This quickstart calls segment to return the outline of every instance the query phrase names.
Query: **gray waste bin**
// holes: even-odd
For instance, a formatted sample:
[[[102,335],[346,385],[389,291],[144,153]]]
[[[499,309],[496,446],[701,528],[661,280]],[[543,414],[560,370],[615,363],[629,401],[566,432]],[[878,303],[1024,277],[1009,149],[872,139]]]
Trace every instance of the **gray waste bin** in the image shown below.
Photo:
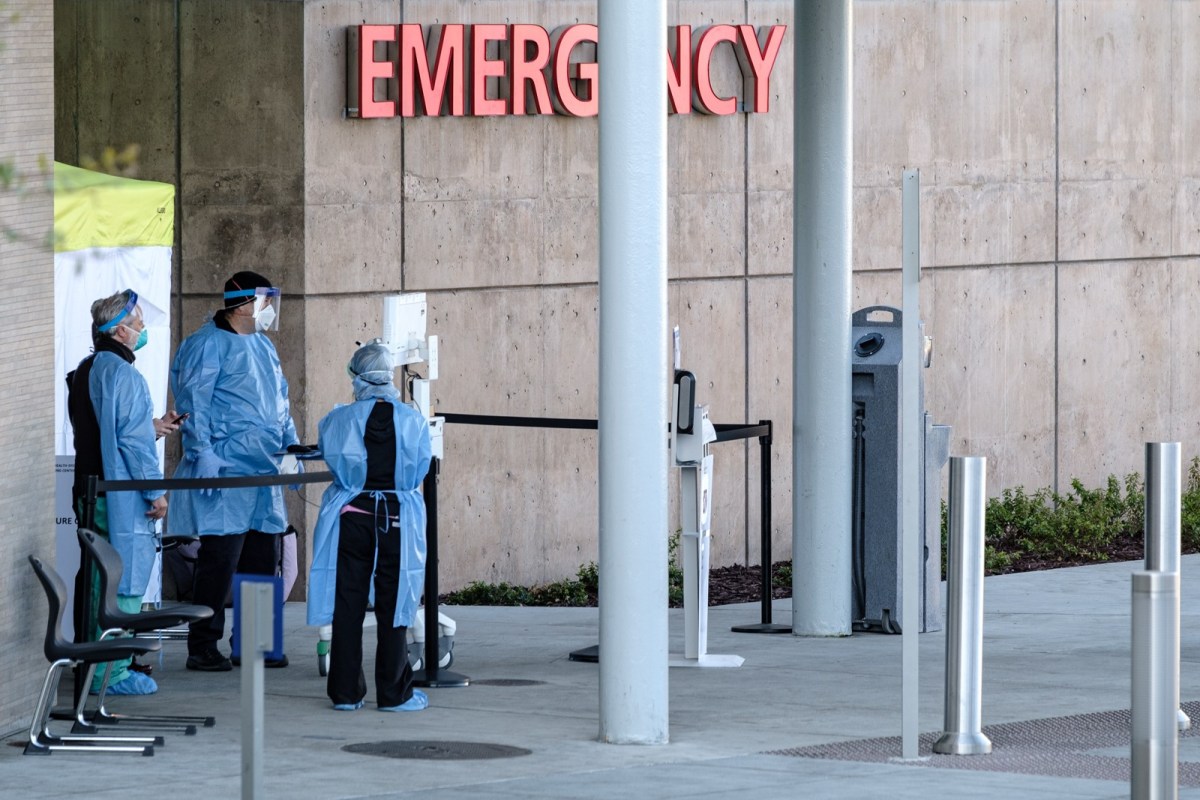
[[[853,629],[899,633],[902,608],[901,536],[901,466],[900,369],[902,361],[902,311],[887,306],[873,306],[854,312],[852,319],[852,388],[854,431],[852,531],[853,543]],[[920,455],[921,529],[924,533],[925,548],[920,563],[921,586],[918,592],[920,632],[942,629],[941,591],[940,472],[948,458],[950,426],[935,425],[924,408],[924,374],[921,370],[918,407],[912,420],[921,427],[923,447]]]

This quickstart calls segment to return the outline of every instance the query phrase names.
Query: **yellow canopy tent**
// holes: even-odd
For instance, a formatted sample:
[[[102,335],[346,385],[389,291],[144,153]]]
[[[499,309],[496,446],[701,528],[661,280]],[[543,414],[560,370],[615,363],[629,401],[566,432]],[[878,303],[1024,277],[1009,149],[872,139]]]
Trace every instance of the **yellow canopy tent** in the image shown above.
[[[57,564],[60,574],[73,575],[78,568],[79,552],[71,493],[74,465],[73,433],[66,411],[66,374],[91,352],[91,303],[128,287],[138,293],[150,341],[138,352],[135,366],[147,379],[157,416],[165,411],[170,349],[170,299],[175,187],[165,183],[137,180],[95,172],[56,162],[54,166],[55,318],[55,410],[57,473],[56,516],[58,533]],[[152,591],[157,591],[158,580],[152,580]]]

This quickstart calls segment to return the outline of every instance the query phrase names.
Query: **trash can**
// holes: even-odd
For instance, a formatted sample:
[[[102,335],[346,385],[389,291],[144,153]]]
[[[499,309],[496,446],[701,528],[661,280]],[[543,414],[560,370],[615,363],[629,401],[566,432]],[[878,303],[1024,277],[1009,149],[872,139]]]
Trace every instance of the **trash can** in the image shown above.
[[[852,544],[853,629],[859,631],[901,633],[902,593],[901,537],[902,502],[901,489],[901,421],[902,311],[888,306],[871,306],[855,312],[852,317],[852,401],[853,405]],[[924,408],[924,373],[921,369],[918,393],[919,401],[911,419],[922,431],[919,459],[920,523],[925,546],[920,562],[919,619],[921,633],[942,629],[940,506],[940,472],[948,458],[950,426],[934,424]],[[924,367],[929,367],[928,339],[926,343]]]

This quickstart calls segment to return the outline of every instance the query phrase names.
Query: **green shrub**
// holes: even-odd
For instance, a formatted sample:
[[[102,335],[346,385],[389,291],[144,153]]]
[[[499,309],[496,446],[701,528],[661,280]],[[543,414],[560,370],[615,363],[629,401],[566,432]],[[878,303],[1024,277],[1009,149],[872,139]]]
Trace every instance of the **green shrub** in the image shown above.
[[[480,581],[475,581],[459,591],[442,595],[438,602],[454,605],[482,605],[511,606],[530,605],[532,597],[529,589],[504,582],[497,584],[490,584]]]
[[[681,555],[679,551],[681,532],[678,530],[669,537],[668,544],[668,602],[671,607],[679,607],[683,605],[684,593],[683,585],[684,577],[681,565]]]
[[[1144,532],[1145,491],[1142,476],[1133,472],[1122,480],[1110,475],[1102,488],[1086,489],[1079,480],[1072,480],[1068,491],[1060,495],[1046,487],[1030,493],[1020,486],[1008,489],[986,502],[984,573],[991,574],[1109,560],[1114,552],[1125,557],[1140,547]],[[529,588],[504,583],[488,584],[476,580],[462,590],[442,596],[442,602],[460,605],[531,605],[582,606],[595,604],[598,593],[598,567],[595,561],[580,566],[574,578]],[[1191,460],[1181,497],[1182,551],[1200,552],[1200,456]],[[668,539],[668,597],[672,607],[683,605],[683,572],[680,562],[680,533],[677,529]],[[791,590],[792,563],[780,562],[773,566],[772,586]],[[941,528],[943,579],[947,560],[948,505],[941,503]]]
[[[1191,461],[1186,481],[1182,492],[1181,515],[1181,529],[1182,549],[1186,552],[1194,552],[1200,550],[1200,457],[1196,457]]]
[[[790,591],[792,587],[793,573],[792,568],[792,564],[789,560],[788,562],[780,562],[772,566],[772,588],[784,588]]]

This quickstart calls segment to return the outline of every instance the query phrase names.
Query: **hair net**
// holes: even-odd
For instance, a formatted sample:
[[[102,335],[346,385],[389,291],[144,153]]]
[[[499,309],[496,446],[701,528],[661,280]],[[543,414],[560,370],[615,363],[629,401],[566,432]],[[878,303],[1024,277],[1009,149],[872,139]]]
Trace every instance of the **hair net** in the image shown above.
[[[394,399],[400,395],[394,384],[394,359],[390,348],[377,339],[362,346],[354,353],[347,367],[352,379],[356,399],[361,400],[371,398],[387,398]]]

